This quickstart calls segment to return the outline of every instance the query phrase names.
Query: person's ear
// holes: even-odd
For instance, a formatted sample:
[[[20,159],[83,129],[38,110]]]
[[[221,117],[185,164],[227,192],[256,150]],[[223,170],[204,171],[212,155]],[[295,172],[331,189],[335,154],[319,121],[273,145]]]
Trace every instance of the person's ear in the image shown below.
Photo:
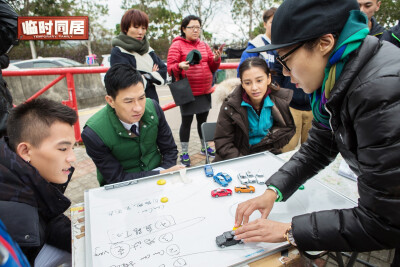
[[[333,35],[334,34],[324,34],[320,39],[318,47],[319,51],[321,52],[323,56],[329,55],[331,53],[335,46],[335,39]]]
[[[31,160],[31,148],[32,148],[31,144],[24,142],[20,143],[19,143],[16,149],[16,154],[18,155],[27,162],[29,163]]]
[[[105,98],[106,102],[113,108],[115,108],[115,105],[114,100],[110,95],[106,95]]]
[[[270,72],[268,75],[268,85],[270,85],[272,81],[272,76]]]
[[[376,8],[375,12],[379,11],[381,3],[381,1],[377,1],[377,10]]]
[[[263,22],[263,26],[266,30],[267,26],[267,23],[265,22]]]

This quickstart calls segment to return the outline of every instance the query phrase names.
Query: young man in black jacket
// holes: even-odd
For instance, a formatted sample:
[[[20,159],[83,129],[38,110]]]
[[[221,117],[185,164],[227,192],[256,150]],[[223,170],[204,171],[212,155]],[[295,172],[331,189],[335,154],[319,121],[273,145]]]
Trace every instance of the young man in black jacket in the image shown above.
[[[53,262],[53,266],[71,262],[71,220],[63,214],[69,207],[71,203],[63,194],[74,171],[72,164],[75,160],[73,149],[75,138],[73,126],[77,119],[76,112],[70,108],[59,103],[45,99],[36,99],[18,106],[11,111],[7,126],[8,138],[0,138],[0,218],[6,226],[11,236],[19,245],[31,264],[37,266],[43,266],[43,262]],[[52,250],[56,254],[51,258],[37,257],[42,250]]]
[[[314,121],[307,140],[293,157],[266,181],[267,189],[263,195],[238,205],[235,220],[236,225],[245,224],[235,231],[236,238],[248,242],[281,242],[286,241],[304,251],[354,251],[358,252],[397,248],[393,266],[400,266],[400,167],[400,126],[397,114],[400,112],[400,55],[398,48],[386,42],[380,42],[377,38],[368,36],[369,30],[367,17],[360,11],[356,0],[286,0],[278,9],[272,25],[272,44],[255,51],[276,49],[279,55],[278,60],[283,66],[285,75],[311,95],[311,104],[314,116]],[[359,195],[358,206],[350,209],[320,211],[293,217],[291,222],[287,223],[278,222],[266,219],[276,201],[285,201],[305,182],[331,163],[339,152],[359,179],[357,183]],[[256,210],[260,211],[262,215],[261,219],[248,223],[250,214]]]
[[[369,35],[374,36],[381,40],[382,36],[382,35],[385,30],[385,28],[378,23],[375,18],[374,15],[379,9],[381,4],[381,1],[375,0],[357,0],[359,4],[360,10],[366,14],[368,18],[368,26],[370,30],[370,31]]]
[[[397,25],[393,26],[391,29],[387,30],[384,32],[382,37],[381,40],[384,40],[392,43],[398,47],[400,48],[400,20],[399,20]]]

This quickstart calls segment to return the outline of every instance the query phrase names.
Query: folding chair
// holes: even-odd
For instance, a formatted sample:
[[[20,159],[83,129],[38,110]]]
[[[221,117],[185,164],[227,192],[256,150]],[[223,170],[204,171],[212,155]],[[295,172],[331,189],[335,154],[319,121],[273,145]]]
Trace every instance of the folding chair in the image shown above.
[[[216,128],[216,122],[203,122],[201,126],[201,130],[203,138],[203,144],[205,149],[206,159],[206,164],[209,164],[209,157],[207,149],[207,142],[209,141],[213,141]]]

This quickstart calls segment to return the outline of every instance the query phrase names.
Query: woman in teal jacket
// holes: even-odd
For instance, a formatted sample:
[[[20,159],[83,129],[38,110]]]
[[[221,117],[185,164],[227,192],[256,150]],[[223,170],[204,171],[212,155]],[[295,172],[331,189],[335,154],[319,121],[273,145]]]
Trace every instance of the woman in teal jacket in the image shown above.
[[[241,84],[235,88],[231,94],[225,99],[221,107],[217,123],[214,141],[216,146],[217,155],[214,161],[224,160],[263,151],[270,151],[273,153],[280,153],[283,146],[287,144],[295,132],[295,128],[293,119],[289,109],[289,104],[293,95],[293,91],[286,89],[279,90],[271,85],[271,73],[264,59],[253,57],[245,60],[240,66],[239,71]]]

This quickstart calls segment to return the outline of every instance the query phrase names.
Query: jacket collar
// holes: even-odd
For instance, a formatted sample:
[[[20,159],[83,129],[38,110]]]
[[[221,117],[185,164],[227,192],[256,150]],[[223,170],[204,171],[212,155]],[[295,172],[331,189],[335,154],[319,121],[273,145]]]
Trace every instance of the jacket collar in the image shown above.
[[[378,36],[382,34],[385,30],[385,28],[378,23],[374,17],[372,17],[371,20],[371,24],[370,35],[374,36]]]
[[[114,109],[108,104],[106,104],[106,110],[112,126],[114,131],[119,135],[123,137],[130,138],[132,137],[129,134],[129,130],[126,129],[117,116]],[[147,98],[146,99],[146,105],[144,113],[139,122],[139,127],[142,127],[142,125],[148,125],[152,123],[153,123],[154,117],[157,116],[156,112],[152,112],[148,107],[148,105],[153,104],[151,99]]]
[[[64,212],[71,204],[70,200],[61,193],[66,187],[72,175],[73,169],[66,184],[54,186],[55,185],[46,181],[33,166],[26,162],[14,152],[9,147],[5,139],[3,137],[0,141],[0,192],[1,200],[10,201],[15,201],[27,204],[34,207],[38,208],[39,212],[46,218],[52,218]]]

